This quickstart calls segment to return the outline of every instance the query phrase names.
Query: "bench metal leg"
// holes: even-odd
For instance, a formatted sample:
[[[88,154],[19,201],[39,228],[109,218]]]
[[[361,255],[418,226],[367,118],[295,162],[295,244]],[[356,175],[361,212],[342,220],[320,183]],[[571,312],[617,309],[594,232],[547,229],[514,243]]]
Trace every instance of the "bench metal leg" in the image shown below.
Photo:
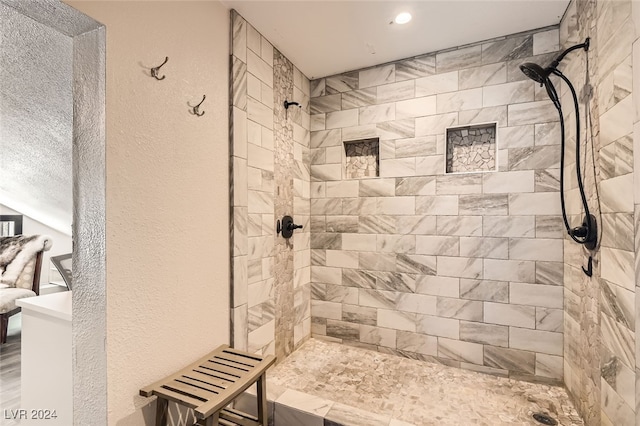
[[[167,426],[168,400],[159,397],[157,398],[156,413],[156,421],[155,426]]]
[[[268,426],[268,408],[266,390],[266,375],[262,374],[257,381],[257,400],[258,420],[259,424],[263,426]]]

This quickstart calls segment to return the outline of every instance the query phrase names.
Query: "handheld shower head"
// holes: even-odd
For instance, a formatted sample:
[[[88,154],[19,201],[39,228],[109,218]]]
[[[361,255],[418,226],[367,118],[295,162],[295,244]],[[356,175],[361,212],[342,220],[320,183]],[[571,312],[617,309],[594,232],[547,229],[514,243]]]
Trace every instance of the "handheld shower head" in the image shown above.
[[[552,71],[548,68],[544,69],[539,65],[535,63],[524,63],[520,65],[521,71],[529,78],[543,85]]]
[[[534,63],[525,63],[520,66],[521,71],[529,78],[540,84],[541,86],[544,85],[548,95],[557,109],[561,108],[558,95],[549,77],[550,74],[554,72],[555,68],[551,67],[543,68],[539,65]]]
[[[561,108],[558,95],[549,77],[552,73],[558,75],[562,75],[557,69],[557,67],[564,57],[571,51],[582,48],[585,50],[589,50],[590,40],[588,37],[584,43],[570,47],[564,51],[545,68],[535,63],[524,63],[520,65],[521,71],[529,78],[540,84],[545,86],[547,93],[557,109]]]
[[[582,48],[586,51],[589,49],[590,42],[590,38],[587,38],[584,43],[572,46],[564,51],[545,68],[535,63],[524,63],[520,65],[521,71],[529,78],[544,85],[550,74],[555,72],[559,64],[568,53],[574,50]]]

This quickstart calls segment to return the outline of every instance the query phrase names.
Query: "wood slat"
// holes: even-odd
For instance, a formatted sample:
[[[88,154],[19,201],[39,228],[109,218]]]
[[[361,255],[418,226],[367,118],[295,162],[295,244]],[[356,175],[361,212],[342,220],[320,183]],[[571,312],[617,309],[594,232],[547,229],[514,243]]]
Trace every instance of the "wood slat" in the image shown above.
[[[259,364],[260,360],[256,360],[252,358],[245,357],[232,353],[228,351],[223,351],[216,357],[232,362],[237,363],[246,367],[254,367]]]
[[[256,367],[250,366],[245,365],[247,364],[240,364],[233,361],[230,361],[217,355],[209,361],[213,363],[218,363],[229,367],[237,370],[241,372],[240,375],[245,373]]]
[[[221,352],[229,348],[230,346],[225,344],[218,347],[215,351],[204,356],[198,360],[175,373],[162,379],[157,381],[150,385],[145,387],[140,390],[140,395],[145,397],[152,396],[154,388],[159,388],[162,384],[166,383],[171,380],[182,375],[182,372],[186,370],[191,370],[197,367],[208,360],[215,353]]]
[[[176,378],[174,382],[181,382],[193,387],[200,388],[208,392],[213,393],[217,395],[224,391],[224,388],[216,387],[206,383],[190,378],[183,375],[181,378]]]
[[[201,367],[191,370],[211,377],[215,376],[219,379],[227,383],[227,386],[235,382],[238,378],[227,374],[222,372],[217,372],[208,368]]]
[[[203,401],[193,398],[187,396],[169,389],[163,388],[158,388],[154,390],[154,394],[158,396],[174,402],[179,403],[193,409],[202,405]]]
[[[174,380],[164,385],[165,387],[169,387],[188,394],[197,399],[202,399],[201,404],[216,398],[220,394],[207,391],[203,389],[192,386],[191,385],[179,382],[176,380]]]
[[[220,418],[230,421],[235,424],[241,426],[260,426],[256,420],[249,419],[244,416],[232,411],[228,409],[220,411]]]
[[[231,422],[219,418],[218,421],[219,422],[218,425],[223,426],[237,426],[237,425]],[[198,426],[207,426],[207,419],[203,419],[196,421],[195,425]]]
[[[228,381],[225,381],[215,377],[201,373],[197,371],[187,371],[189,372],[184,372],[183,377],[185,376],[195,380],[204,382],[216,388],[226,389],[230,384]]]
[[[257,362],[261,362],[264,358],[264,357],[256,354],[252,354],[241,351],[238,350],[230,347],[226,348],[224,348],[220,351],[223,353],[227,353],[234,354],[241,357],[246,358],[248,358]]]
[[[239,370],[226,366],[222,364],[216,363],[210,361],[206,361],[208,362],[203,363],[202,367],[216,371],[223,372],[234,377],[234,381],[236,381],[243,376],[244,371]]]
[[[256,421],[258,421],[258,418],[247,413],[242,412],[238,410],[228,407],[224,409],[223,408],[222,412],[226,411],[238,416],[251,420]]]

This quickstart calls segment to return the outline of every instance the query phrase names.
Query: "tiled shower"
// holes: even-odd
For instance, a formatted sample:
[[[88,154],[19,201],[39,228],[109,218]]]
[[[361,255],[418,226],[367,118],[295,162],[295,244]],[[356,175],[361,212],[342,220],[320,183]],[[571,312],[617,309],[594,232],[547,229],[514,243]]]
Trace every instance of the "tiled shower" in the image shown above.
[[[479,44],[313,81],[311,85],[311,195],[312,333],[387,352],[515,377],[562,379],[562,238],[557,181],[559,162],[558,116],[550,101],[516,68],[523,59],[544,62],[558,50],[559,30],[554,28]],[[487,128],[498,132],[497,171],[483,173],[481,168],[460,173],[446,173],[447,149],[447,129],[473,133],[479,123],[494,123]],[[379,139],[379,178],[368,179],[345,179],[342,155],[344,142],[374,138]],[[491,139],[481,144],[489,147]]]
[[[558,27],[550,27],[309,81],[297,68],[241,17],[233,12],[232,97],[233,343],[236,347],[285,357],[311,336],[383,352],[518,379],[566,385],[587,424],[635,424],[636,398],[636,260],[633,169],[633,124],[637,119],[632,96],[632,46],[636,46],[631,1],[573,1]],[[573,54],[561,68],[580,90],[585,183],[601,228],[601,247],[594,254],[594,277],[583,275],[589,253],[565,237],[559,204],[560,131],[558,114],[543,88],[526,78],[518,68],[522,62],[548,63],[563,49],[590,37],[589,65],[584,52]],[[566,163],[568,210],[575,225],[580,217],[574,160]],[[288,214],[305,227],[289,241],[275,236],[275,221]],[[569,160],[574,156],[575,115],[566,112]],[[282,106],[285,100],[300,102],[302,108]],[[562,104],[570,105],[569,95],[563,89]],[[461,153],[474,160],[453,161]]]

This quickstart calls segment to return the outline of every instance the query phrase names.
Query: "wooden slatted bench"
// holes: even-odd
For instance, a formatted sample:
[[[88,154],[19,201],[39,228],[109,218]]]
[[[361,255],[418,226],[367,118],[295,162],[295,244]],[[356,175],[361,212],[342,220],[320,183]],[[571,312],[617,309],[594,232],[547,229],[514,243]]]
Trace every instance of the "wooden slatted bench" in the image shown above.
[[[140,390],[140,395],[147,397],[154,395],[158,396],[156,412],[156,426],[166,426],[167,418],[168,402],[171,401],[193,409],[198,424],[205,426],[266,426],[268,421],[266,395],[266,371],[275,361],[275,357],[271,355],[265,357],[236,350],[226,345],[222,345],[209,354],[183,369]],[[255,382],[257,386],[257,417],[226,407],[239,395]]]

